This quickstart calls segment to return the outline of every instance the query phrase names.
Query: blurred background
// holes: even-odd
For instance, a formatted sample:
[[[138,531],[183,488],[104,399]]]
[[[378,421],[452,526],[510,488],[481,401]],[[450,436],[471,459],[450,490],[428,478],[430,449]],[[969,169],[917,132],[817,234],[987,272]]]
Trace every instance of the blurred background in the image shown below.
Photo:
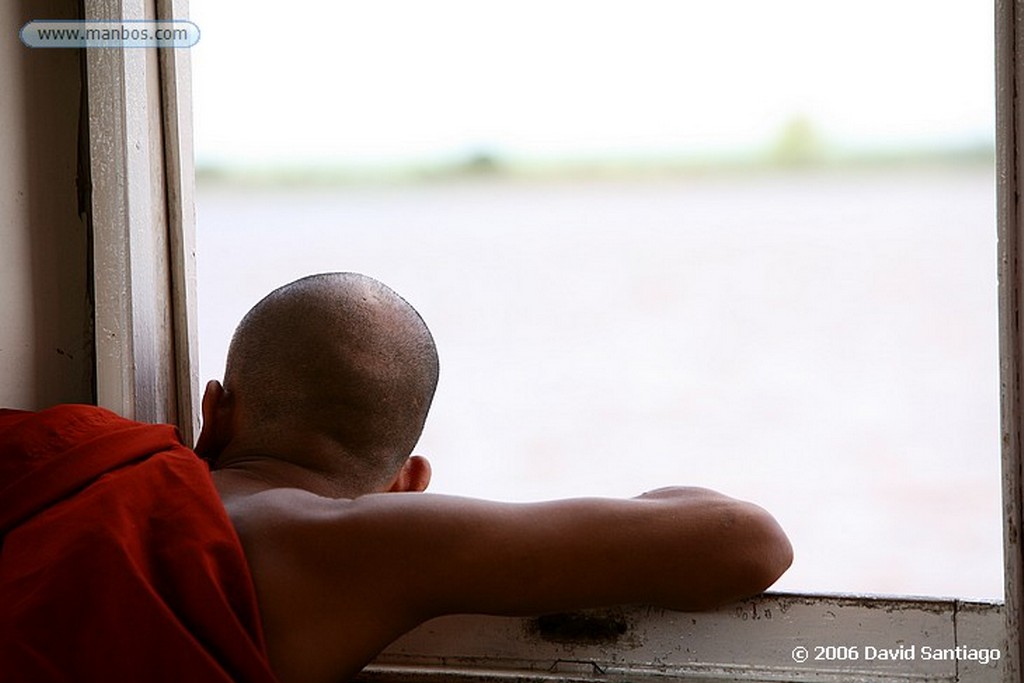
[[[442,360],[442,381],[418,452],[433,459],[434,491],[515,501],[586,495],[632,496],[669,483],[706,486],[760,503],[775,514],[793,538],[797,561],[777,587],[784,590],[1002,598],[999,452],[992,6],[976,0],[863,0],[857,4],[796,0],[582,2],[577,0],[324,2],[295,0],[288,3],[193,3],[192,16],[203,36],[192,52],[198,188],[201,366],[202,378],[221,377],[229,335],[245,311],[270,290],[302,275],[325,270],[358,270],[388,283],[420,310],[435,334]]]

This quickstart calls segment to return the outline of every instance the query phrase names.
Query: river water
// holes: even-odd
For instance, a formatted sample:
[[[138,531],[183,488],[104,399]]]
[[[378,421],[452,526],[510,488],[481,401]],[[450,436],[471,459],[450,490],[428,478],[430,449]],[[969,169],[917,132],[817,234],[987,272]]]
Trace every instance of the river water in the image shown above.
[[[201,369],[204,378],[220,377],[230,331],[247,309],[273,287],[314,271],[355,269],[392,285],[418,308],[434,332],[442,357],[442,379],[419,451],[432,459],[435,491],[517,501],[584,495],[631,496],[669,483],[705,486],[758,502],[774,513],[793,538],[797,561],[778,589],[996,598],[1002,595],[994,174],[988,167],[812,173],[762,173],[560,181],[482,179],[415,184],[296,188],[200,187],[198,208]]]

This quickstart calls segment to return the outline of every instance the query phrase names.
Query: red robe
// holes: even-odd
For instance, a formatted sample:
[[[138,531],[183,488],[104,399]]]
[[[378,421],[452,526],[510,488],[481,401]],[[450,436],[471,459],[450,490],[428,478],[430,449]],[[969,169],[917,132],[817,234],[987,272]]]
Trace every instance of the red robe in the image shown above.
[[[112,683],[154,681],[193,683],[239,681],[269,683],[275,680],[268,666],[253,585],[242,549],[214,486],[207,465],[180,442],[174,426],[137,424],[93,406],[60,406],[34,414],[0,409],[0,681],[18,683],[53,681]]]

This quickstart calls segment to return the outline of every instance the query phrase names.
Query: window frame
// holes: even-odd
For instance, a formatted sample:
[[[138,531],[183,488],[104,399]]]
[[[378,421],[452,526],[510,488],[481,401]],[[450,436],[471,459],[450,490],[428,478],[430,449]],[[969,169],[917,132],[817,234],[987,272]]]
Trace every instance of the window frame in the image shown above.
[[[197,349],[194,198],[189,50],[185,49],[100,49],[84,50],[91,197],[89,216],[92,238],[97,404],[127,417],[143,421],[176,423],[188,444],[198,432],[198,358]],[[187,0],[85,0],[84,20],[136,20],[169,19],[188,16]]]
[[[1004,545],[1004,591],[1007,652],[1004,666],[1005,680],[1019,680],[1024,654],[1020,628],[1024,563],[1020,535],[1024,495],[1021,446],[1024,423],[1021,376],[1024,339],[1022,332],[1021,292],[1022,288],[1021,237],[1024,224],[1020,194],[1024,159],[1018,147],[1024,113],[1018,98],[1024,84],[1024,5],[1021,0],[995,0],[996,135],[999,329],[1002,460],[1002,481]]]
[[[768,594],[710,614],[684,615],[644,607],[599,614],[597,619],[624,619],[632,639],[595,642],[584,634],[552,640],[539,631],[535,620],[453,617],[427,623],[389,648],[359,680],[420,681],[463,680],[618,680],[627,673],[631,680],[780,680],[852,680],[914,680],[926,675],[943,680],[1018,680],[1024,659],[1020,631],[1024,559],[1021,543],[1024,406],[1021,292],[1024,281],[1019,249],[1024,221],[1018,185],[1024,166],[1017,146],[1024,117],[1017,95],[1024,89],[1024,0],[995,0],[1001,401],[1006,603],[970,603],[957,600],[922,600],[904,597]],[[97,403],[134,419],[177,423],[188,443],[198,431],[199,413],[196,306],[194,185],[189,54],[187,49],[137,50],[86,50],[86,83],[95,305]],[[893,628],[888,640],[915,644],[936,636],[946,643],[1003,648],[1000,666],[972,674],[953,663],[938,670],[856,661],[837,668],[804,668],[785,658],[797,644],[844,645],[843,639],[863,635],[864,623],[871,623],[880,637]],[[84,19],[124,20],[188,18],[188,0],[84,0]],[[643,659],[644,645],[672,641],[676,649],[659,660]],[[737,663],[742,651],[768,659]]]
[[[775,681],[848,683],[852,681],[950,681],[993,682],[1001,680],[1003,659],[990,665],[927,657],[923,654],[957,648],[1002,649],[1003,622],[1001,605],[994,603],[923,599],[829,595],[766,594],[709,613],[681,613],[648,607],[629,607],[550,616],[541,619],[488,617],[471,615],[447,617],[428,622],[395,643],[356,679],[357,683],[432,683],[442,681],[588,681],[645,683],[659,681]],[[916,649],[905,659],[881,659],[876,652],[883,649],[907,653],[910,645]],[[806,651],[807,661],[797,661]]]

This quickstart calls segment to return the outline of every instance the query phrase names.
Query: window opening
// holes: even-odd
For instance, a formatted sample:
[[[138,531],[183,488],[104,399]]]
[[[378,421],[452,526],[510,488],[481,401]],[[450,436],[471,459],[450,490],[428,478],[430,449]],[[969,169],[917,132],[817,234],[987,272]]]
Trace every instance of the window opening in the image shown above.
[[[869,3],[852,12],[814,2],[744,3],[741,22],[733,9],[652,2],[614,8],[583,3],[488,5],[473,3],[343,5],[311,3],[293,16],[316,17],[319,28],[283,26],[279,16],[197,5],[191,11],[205,38],[193,49],[198,167],[201,375],[219,376],[231,328],[250,305],[276,285],[315,270],[360,270],[389,283],[418,306],[436,334],[442,355],[442,382],[421,448],[437,463],[435,490],[508,499],[634,494],[668,482],[705,485],[761,502],[780,518],[801,554],[781,589],[1001,598],[994,203],[991,9],[962,3]],[[250,50],[255,36],[270,36],[281,50]]]

